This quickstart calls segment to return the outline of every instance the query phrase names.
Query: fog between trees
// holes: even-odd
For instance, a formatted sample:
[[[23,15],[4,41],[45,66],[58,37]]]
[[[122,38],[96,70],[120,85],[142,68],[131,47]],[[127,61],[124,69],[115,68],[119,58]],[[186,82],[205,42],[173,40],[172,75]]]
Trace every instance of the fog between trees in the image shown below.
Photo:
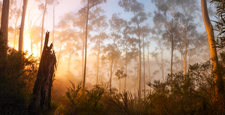
[[[97,84],[107,85],[108,87],[115,88],[120,92],[125,91],[129,91],[140,97],[144,97],[151,90],[147,84],[156,80],[165,81],[168,74],[183,71],[184,74],[188,72],[189,64],[204,62],[210,58],[209,53],[207,39],[207,35],[204,29],[201,12],[200,1],[194,0],[180,0],[178,3],[173,0],[153,0],[149,1],[139,0],[101,0],[95,0],[89,3],[88,24],[86,26],[87,18],[87,0],[76,1],[64,0],[28,0],[24,30],[24,50],[38,58],[40,56],[43,38],[46,31],[50,31],[50,42],[53,42],[57,58],[57,69],[53,87],[53,91],[57,91],[58,86],[66,88],[69,84],[69,80],[77,84],[83,81],[85,61],[85,51],[86,27],[88,27],[87,32],[87,48],[86,79],[86,87],[90,88]],[[11,0],[9,11],[9,22],[8,45],[17,49],[18,43],[20,23],[22,12],[23,0]],[[209,8],[209,15],[216,11],[213,5],[208,4]],[[118,74],[118,70],[124,74]]]

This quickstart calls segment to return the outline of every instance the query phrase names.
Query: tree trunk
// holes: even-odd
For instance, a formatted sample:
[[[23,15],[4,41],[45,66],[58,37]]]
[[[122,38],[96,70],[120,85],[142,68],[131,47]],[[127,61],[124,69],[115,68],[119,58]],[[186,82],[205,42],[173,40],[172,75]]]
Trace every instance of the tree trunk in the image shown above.
[[[20,17],[16,18],[15,26],[14,29],[15,27],[14,32],[14,39],[13,37],[14,41],[14,49],[16,49],[16,41],[17,29],[17,25],[19,18]]]
[[[138,98],[140,101],[141,97],[141,41],[139,33],[139,24],[138,26],[138,30],[139,44],[139,63],[138,76]]]
[[[134,69],[134,95],[136,91],[136,74],[135,61],[136,60],[134,56],[134,67],[133,65]]]
[[[24,30],[24,26],[26,13],[27,3],[28,1],[27,0],[23,0],[23,8],[22,17],[20,31],[19,40],[19,44],[18,51],[23,51],[23,42],[24,34],[23,36]]]
[[[85,43],[85,37],[84,28],[83,31],[83,41],[82,54],[82,78],[84,75],[84,57]]]
[[[144,70],[143,74],[143,78],[144,92],[144,99],[146,96],[146,92],[145,89],[146,91],[145,86],[145,47],[144,42],[145,44],[144,39],[143,37],[143,70]]]
[[[170,73],[171,77],[170,75],[171,79],[172,80],[173,66],[173,55],[174,47],[173,40],[173,36],[172,34],[171,43],[171,64]]]
[[[56,66],[56,57],[54,52],[52,48],[53,45],[52,44],[48,47],[47,45],[49,40],[49,32],[46,33],[44,48],[43,49],[43,53],[40,61],[39,68],[36,81],[33,89],[33,93],[34,97],[29,107],[30,112],[32,112],[29,114],[38,114],[41,112],[39,111],[45,110],[50,108],[51,96],[51,90],[53,79],[54,73]]]
[[[161,63],[162,75],[162,81],[164,84],[164,67],[163,54],[163,50],[161,50]]]
[[[55,4],[53,7],[53,31],[52,42],[54,45],[54,40],[55,28]]]
[[[218,95],[219,93],[223,93],[224,91],[223,81],[220,71],[218,67],[219,67],[217,53],[217,51],[214,45],[214,36],[213,27],[210,21],[208,14],[207,5],[206,0],[201,0],[201,6],[203,19],[207,34],[208,38],[208,40],[210,51],[211,61],[213,66],[214,80],[215,85],[216,83],[214,93],[214,100],[212,101],[218,101]]]
[[[47,0],[45,0],[45,4],[43,12],[42,25],[41,37],[41,41],[40,54],[40,58],[42,54],[43,40],[44,26],[44,20],[47,7]]]
[[[112,57],[110,68],[110,92],[112,88],[112,70],[113,66],[112,68],[113,64],[113,59]]]
[[[149,83],[151,83],[150,72],[150,66],[149,53],[149,48],[150,48],[148,43],[148,73]],[[149,94],[151,94],[151,86],[149,86]]]
[[[121,91],[121,78],[119,78],[119,94]]]
[[[9,13],[9,8],[10,0],[3,0],[2,12],[1,23],[1,31],[3,34],[3,39],[6,44],[7,47],[8,41],[8,27]]]
[[[88,27],[89,13],[89,0],[87,0],[87,12],[86,16],[87,14],[86,25],[86,33],[85,46],[85,56],[84,65],[84,69],[83,82],[83,92],[84,94],[85,87],[86,73],[86,69],[87,55],[87,41],[88,31]]]
[[[127,64],[128,66],[127,59],[127,45],[126,47],[126,72],[127,76],[125,78],[124,88],[124,92],[126,92],[126,79],[128,75],[127,70]]]
[[[184,56],[184,74],[186,74],[187,66],[187,45],[186,32],[186,26],[184,29],[184,42],[185,46],[183,47],[185,47]]]
[[[180,60],[181,58],[180,62],[181,64],[180,63],[181,67],[181,71],[182,71],[182,67],[183,63],[182,60],[183,56],[182,58],[182,52],[179,53],[181,53],[181,57]]]
[[[98,85],[98,81],[99,77],[98,79],[99,69],[99,64],[100,50],[100,42],[97,44],[99,44],[98,48],[97,61],[97,68],[96,81],[96,85]]]

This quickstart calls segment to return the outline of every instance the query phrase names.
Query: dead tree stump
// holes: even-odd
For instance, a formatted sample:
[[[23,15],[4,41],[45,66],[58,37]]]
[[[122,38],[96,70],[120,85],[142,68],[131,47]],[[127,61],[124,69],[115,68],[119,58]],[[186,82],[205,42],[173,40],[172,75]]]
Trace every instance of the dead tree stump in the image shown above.
[[[49,36],[49,32],[46,32],[45,41],[43,51],[42,53],[40,62],[37,76],[33,90],[33,94],[34,96],[32,101],[29,107],[30,112],[33,114],[38,114],[42,111],[50,108],[51,98],[51,89],[53,80],[54,72],[56,68],[56,58],[55,53],[52,46],[53,46],[52,44],[48,47]]]

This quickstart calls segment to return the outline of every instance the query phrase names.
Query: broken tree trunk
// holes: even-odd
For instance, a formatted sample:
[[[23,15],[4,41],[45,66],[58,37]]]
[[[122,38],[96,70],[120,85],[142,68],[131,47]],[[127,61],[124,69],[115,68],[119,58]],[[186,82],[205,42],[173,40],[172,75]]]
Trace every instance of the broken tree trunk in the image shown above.
[[[39,68],[36,81],[33,89],[33,93],[34,97],[29,109],[36,114],[37,114],[43,110],[49,109],[50,108],[51,96],[51,90],[53,79],[54,73],[56,66],[56,58],[52,45],[53,47],[52,43],[48,48],[49,34],[49,32],[46,32],[46,34],[44,46],[40,61]]]

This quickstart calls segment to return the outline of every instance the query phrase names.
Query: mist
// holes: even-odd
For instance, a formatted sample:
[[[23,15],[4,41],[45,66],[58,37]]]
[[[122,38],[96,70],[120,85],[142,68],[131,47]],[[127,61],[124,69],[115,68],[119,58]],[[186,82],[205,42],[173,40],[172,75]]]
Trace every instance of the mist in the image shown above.
[[[180,73],[183,75],[189,75],[191,65],[204,63],[211,60],[208,39],[203,20],[200,1],[194,0],[101,0],[28,0],[25,17],[24,27],[21,24],[24,4],[23,0],[11,0],[9,5],[8,34],[8,46],[16,50],[20,51],[19,41],[20,29],[23,27],[23,46],[22,51],[30,55],[40,63],[44,45],[46,32],[50,32],[49,45],[52,43],[56,59],[56,66],[53,79],[52,92],[52,100],[62,100],[66,98],[66,93],[72,84],[79,86],[85,89],[90,90],[98,86],[102,87],[109,90],[113,90],[117,93],[129,92],[140,99],[146,97],[156,90],[151,85],[157,81],[163,84],[167,82],[170,76]],[[209,16],[211,20],[216,20],[216,8],[217,3],[213,4],[207,1],[209,11]],[[2,12],[3,0],[0,0],[0,12]],[[215,28],[217,23],[216,23],[211,22]],[[215,31],[216,40],[218,32]]]

